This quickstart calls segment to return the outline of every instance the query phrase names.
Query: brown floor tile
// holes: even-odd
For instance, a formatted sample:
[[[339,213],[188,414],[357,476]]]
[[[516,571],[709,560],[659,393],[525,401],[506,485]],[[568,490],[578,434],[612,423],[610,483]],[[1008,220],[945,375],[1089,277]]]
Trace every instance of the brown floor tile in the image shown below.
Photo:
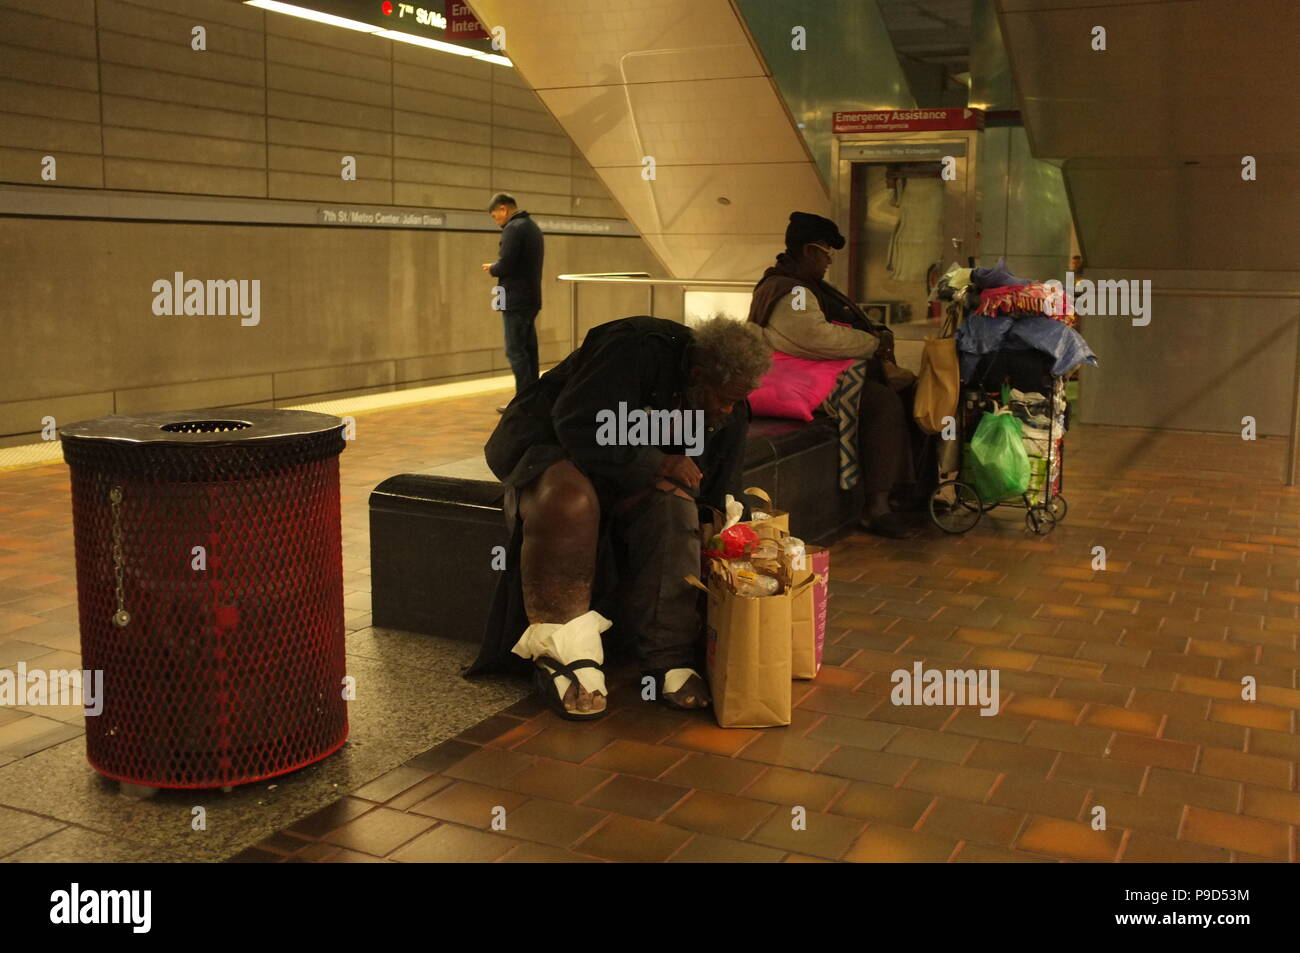
[[[1228,863],[1231,858],[1229,851],[1159,836],[1154,834],[1135,832],[1129,836],[1121,861],[1127,863]]]
[[[402,792],[385,803],[385,806],[395,810],[405,811],[426,798],[456,782],[452,779],[440,776],[432,776]]]
[[[1108,757],[1115,760],[1162,767],[1174,770],[1193,771],[1198,749],[1193,745],[1172,741],[1119,733],[1115,737],[1110,746]]]
[[[785,852],[780,850],[703,834],[699,834],[670,858],[670,862],[677,863],[773,863],[782,861]]]
[[[1300,794],[1292,793],[1245,785],[1242,813],[1253,817],[1274,820],[1300,827]]]
[[[609,821],[590,834],[574,848],[580,852],[611,860],[630,862],[663,862],[690,839],[691,833],[669,825],[614,815]]]
[[[507,814],[528,801],[528,796],[520,793],[458,781],[409,808],[411,813],[453,822],[469,828],[486,829],[493,823],[494,811],[498,807],[506,809]]]
[[[352,850],[339,848],[323,860],[328,863],[390,863],[386,859]]]
[[[1009,714],[1004,711],[992,716],[983,715],[977,711],[967,709],[961,711],[942,729],[947,733],[953,733],[1006,742],[1021,742],[1028,735],[1033,723],[1030,718]]]
[[[1293,830],[1283,824],[1237,815],[1224,814],[1196,807],[1189,807],[1181,837],[1191,842],[1246,852],[1283,862],[1291,860]]]
[[[1210,777],[1241,781],[1287,790],[1292,788],[1294,776],[1294,763],[1275,758],[1210,747],[1203,749],[1197,773]]]
[[[1263,756],[1300,761],[1300,735],[1288,734],[1261,729],[1251,729],[1247,744],[1249,753]]]
[[[519,729],[524,723],[521,719],[505,715],[498,715],[489,718],[467,729],[455,737],[459,740],[481,745],[492,743],[509,732]]]
[[[972,754],[964,763],[967,767],[980,768],[1041,779],[1045,778],[1058,757],[1058,752],[1050,749],[1011,744],[985,739],[978,742]]]
[[[547,757],[575,763],[581,763],[614,740],[612,736],[599,730],[599,723],[570,727],[549,727],[514,747],[513,752]]]
[[[1111,829],[1120,828],[1142,831],[1172,838],[1177,836],[1185,806],[1179,801],[1123,793],[1113,790],[1094,790],[1084,815],[1091,821],[1093,808],[1100,805],[1106,809],[1106,826]]]
[[[1068,724],[1073,724],[1085,707],[1084,703],[1062,698],[1016,697],[1004,707],[1006,712],[1034,719],[1047,719]]]
[[[916,760],[910,756],[891,754],[855,748],[842,747],[827,757],[818,768],[818,773],[875,782],[891,786],[896,785]]]
[[[879,695],[862,691],[844,691],[828,688],[818,687],[798,703],[798,707],[823,713],[864,719],[878,708],[883,712],[889,703],[882,703]],[[889,720],[882,717],[876,720]]]
[[[965,840],[1007,846],[1014,841],[1027,815],[1021,811],[950,798],[940,797],[924,821],[920,830],[925,833],[941,835],[958,840]]]
[[[806,829],[793,830],[794,815],[790,809],[779,809],[748,838],[750,842],[832,860],[842,858],[865,826],[859,819],[810,811],[806,812]]]
[[[599,863],[596,859],[562,849],[535,843],[522,843],[498,859],[497,863]]]
[[[494,861],[516,846],[519,842],[500,833],[487,833],[444,823],[420,836],[393,853],[389,859],[402,862],[421,863],[481,863]]]
[[[448,740],[406,762],[408,766],[434,773],[441,773],[461,760],[480,751],[479,747],[462,741]]]
[[[537,762],[536,758],[522,753],[490,748],[480,748],[454,763],[442,772],[446,775],[455,778],[474,782],[487,786],[503,786],[514,777]]]
[[[773,767],[741,792],[745,796],[788,806],[803,806],[810,810],[823,810],[842,791],[848,786],[848,781],[843,778],[814,774],[778,767]]]
[[[537,763],[514,775],[504,786],[512,790],[531,795],[569,803],[576,802],[597,786],[613,776],[610,772],[550,759],[540,759]]]
[[[954,763],[962,763],[975,747],[977,743],[976,739],[946,732],[942,733],[915,728],[904,728],[883,748],[886,753]]]
[[[1155,737],[1161,728],[1162,718],[1158,715],[1104,705],[1091,705],[1083,718],[1083,724],[1095,727],[1105,728],[1120,732],[1127,732]]]
[[[916,832],[882,823],[871,823],[844,856],[845,860],[853,862],[922,863],[939,863],[947,861],[952,855],[957,845],[956,839],[924,830]]]
[[[615,737],[651,744],[657,744],[682,727],[682,720],[649,710],[635,709],[627,709],[609,714],[599,722],[602,732]]]
[[[354,792],[352,796],[366,800],[378,802],[388,801],[419,783],[428,780],[432,777],[431,773],[420,769],[407,766],[399,766],[363,786]]]
[[[763,764],[699,753],[691,753],[662,776],[661,780],[670,783],[733,794],[740,792],[766,769]]]
[[[345,797],[301,819],[288,827],[287,831],[307,837],[318,839],[350,822],[376,807],[372,802]]]
[[[1124,791],[1136,794],[1141,789],[1146,769],[1144,765],[1124,762],[1064,752],[1058,761],[1051,779],[1084,786],[1104,788],[1110,790]]]
[[[691,789],[684,787],[627,775],[618,775],[583,799],[582,803],[587,806],[650,820],[656,820],[682,799]]]
[[[1210,702],[1204,698],[1176,692],[1168,692],[1151,689],[1138,688],[1134,690],[1132,700],[1127,707],[1135,711],[1169,715],[1176,718],[1199,721],[1204,719]]]
[[[1003,777],[989,800],[991,804],[1019,809],[1037,814],[1047,814],[1064,819],[1078,819],[1089,790],[1079,786],[1056,781],[1044,781],[1010,775]]]
[[[707,791],[694,791],[687,799],[676,807],[664,818],[665,822],[675,826],[721,837],[742,840],[777,810],[772,803]]]
[[[387,808],[378,807],[328,834],[323,838],[326,842],[379,857],[385,856],[431,827],[436,823],[433,819],[391,810]]]
[[[762,732],[757,729],[722,728],[702,721],[694,721],[683,726],[675,733],[666,739],[665,744],[726,756],[734,755],[742,748],[756,739]]]
[[[1165,739],[1196,745],[1242,750],[1246,747],[1247,730],[1240,726],[1216,723],[1200,720],[1179,718],[1170,716],[1166,720],[1160,736]]]
[[[1158,768],[1152,768],[1149,772],[1143,794],[1222,811],[1236,812],[1243,786],[1238,782],[1218,779]]]
[[[902,730],[899,726],[881,723],[867,719],[851,718],[835,715],[826,715],[819,723],[808,732],[806,737],[812,740],[875,750],[882,750],[897,733]]]
[[[691,755],[675,748],[667,748],[625,739],[616,739],[586,761],[586,766],[649,778],[655,778],[672,766]]]
[[[1052,817],[1036,816],[1031,818],[1015,846],[1021,849],[1041,854],[1086,861],[1103,862],[1113,861],[1117,855],[1121,840],[1121,832],[1116,830],[1095,831],[1089,824],[1071,822]]]
[[[1040,721],[1034,724],[1025,740],[1027,745],[1065,752],[1095,755],[1101,755],[1106,749],[1113,733],[1110,729],[1062,724],[1057,722]]]
[[[766,729],[762,736],[739,751],[736,758],[805,770],[812,770],[837,748],[834,744],[800,736],[793,733],[793,729]]]
[[[576,806],[543,799],[533,799],[522,805],[508,810],[504,833],[511,837],[538,842],[557,847],[570,847],[594,827],[608,816],[605,812],[585,806]]]
[[[931,794],[863,782],[855,782],[831,805],[830,812],[864,819],[884,821],[899,827],[912,828],[935,799]]]
[[[1067,700],[1089,702],[1121,708],[1125,707],[1134,690],[1127,686],[1109,684],[1102,682],[1063,678],[1056,688],[1056,696]]]
[[[1005,849],[967,842],[962,847],[959,852],[952,860],[956,863],[1052,863],[1051,859],[1018,851]]]
[[[999,777],[999,772],[922,760],[901,782],[904,787],[952,797],[981,802],[987,795]]]
[[[1217,699],[1211,702],[1210,717],[1212,721],[1289,733],[1292,729],[1294,713],[1286,709],[1276,708],[1256,702],[1236,702]]]

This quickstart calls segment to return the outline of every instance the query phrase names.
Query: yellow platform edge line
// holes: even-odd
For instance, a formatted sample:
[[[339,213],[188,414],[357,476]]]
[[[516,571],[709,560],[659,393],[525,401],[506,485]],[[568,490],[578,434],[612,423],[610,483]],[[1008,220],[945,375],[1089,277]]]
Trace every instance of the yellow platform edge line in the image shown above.
[[[339,416],[347,416],[466,397],[482,395],[503,390],[513,390],[515,380],[511,374],[494,377],[454,382],[404,390],[284,406],[278,409],[311,411]],[[0,448],[0,473],[49,465],[63,462],[61,442],[57,440]]]

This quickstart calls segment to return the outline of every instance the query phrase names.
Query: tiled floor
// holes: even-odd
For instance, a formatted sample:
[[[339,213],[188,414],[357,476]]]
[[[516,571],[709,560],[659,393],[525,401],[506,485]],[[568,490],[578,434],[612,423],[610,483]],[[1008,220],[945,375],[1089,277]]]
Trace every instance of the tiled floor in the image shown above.
[[[564,723],[529,697],[239,856],[245,861],[828,861],[1295,861],[1300,802],[1296,787],[1300,580],[1300,491],[1280,486],[1281,441],[1243,442],[1237,438],[1081,427],[1070,438],[1066,520],[1048,539],[1025,536],[1020,511],[999,511],[966,536],[896,543],[855,535],[834,547],[829,663],[813,683],[794,683],[795,713],[790,728],[720,730],[709,715],[675,713],[638,700],[632,670],[612,677],[611,714],[595,724]],[[1003,706],[994,718],[970,709],[892,706],[889,673],[920,660],[928,667],[998,668]],[[1241,702],[1241,679],[1257,679],[1258,700]],[[1105,830],[1092,827],[1098,805],[1106,810]],[[806,817],[803,830],[791,824],[796,808]],[[1092,569],[1102,546],[1106,569]]]
[[[893,542],[855,535],[835,546],[827,664],[814,682],[796,682],[794,724],[774,730],[723,730],[705,713],[676,713],[637,700],[631,670],[611,673],[611,714],[598,723],[577,725],[555,718],[513,682],[493,687],[454,678],[457,646],[366,627],[366,494],[383,477],[473,454],[495,421],[492,395],[360,416],[357,441],[344,455],[345,566],[350,596],[349,668],[367,659],[428,680],[435,690],[485,708],[455,730],[430,729],[422,747],[411,723],[439,713],[395,704],[353,710],[354,738],[367,729],[368,760],[350,746],[324,764],[281,780],[280,788],[303,795],[280,803],[278,826],[264,785],[229,818],[242,829],[241,861],[613,860],[1292,861],[1296,859],[1300,600],[1300,491],[1280,486],[1283,442],[1078,426],[1069,438],[1066,490],[1071,512],[1051,537],[1028,537],[1019,511],[995,512],[968,535]],[[178,834],[142,835],[160,807],[105,794],[88,781],[76,717],[0,710],[0,791],[0,854],[14,858],[185,856],[195,843]],[[77,651],[66,469],[47,467],[0,475],[0,665]],[[997,668],[1002,711],[989,718],[971,709],[891,706],[889,675],[917,661],[929,667]],[[16,770],[60,749],[62,775]],[[76,802],[53,816],[39,805],[70,784]],[[344,764],[335,797],[310,774]],[[1257,680],[1258,700],[1241,701],[1241,678]],[[1106,830],[1091,827],[1097,805],[1106,808]],[[1095,572],[1096,547],[1104,547],[1106,569]]]

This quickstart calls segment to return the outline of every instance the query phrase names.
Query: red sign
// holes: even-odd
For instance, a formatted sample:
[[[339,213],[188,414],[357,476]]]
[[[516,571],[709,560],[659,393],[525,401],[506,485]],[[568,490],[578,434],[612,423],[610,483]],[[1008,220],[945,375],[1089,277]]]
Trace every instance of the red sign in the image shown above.
[[[878,132],[907,132],[937,130],[972,129],[982,129],[984,125],[984,114],[982,110],[958,107],[953,108],[910,109],[846,112],[835,112],[833,118],[833,133]]]
[[[446,30],[446,36],[451,39],[462,38],[486,38],[490,35],[477,20],[467,4],[458,0],[446,0],[445,13],[447,23]]]

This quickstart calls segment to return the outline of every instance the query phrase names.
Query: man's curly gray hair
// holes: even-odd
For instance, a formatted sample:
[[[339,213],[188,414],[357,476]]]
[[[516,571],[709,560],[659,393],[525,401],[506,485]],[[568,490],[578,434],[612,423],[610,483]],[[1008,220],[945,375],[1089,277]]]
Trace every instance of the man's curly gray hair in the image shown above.
[[[731,383],[743,383],[747,390],[754,391],[772,365],[772,352],[759,335],[758,329],[749,322],[735,320],[720,314],[697,324],[693,329],[694,347],[694,361],[703,367],[706,379],[718,387]]]

